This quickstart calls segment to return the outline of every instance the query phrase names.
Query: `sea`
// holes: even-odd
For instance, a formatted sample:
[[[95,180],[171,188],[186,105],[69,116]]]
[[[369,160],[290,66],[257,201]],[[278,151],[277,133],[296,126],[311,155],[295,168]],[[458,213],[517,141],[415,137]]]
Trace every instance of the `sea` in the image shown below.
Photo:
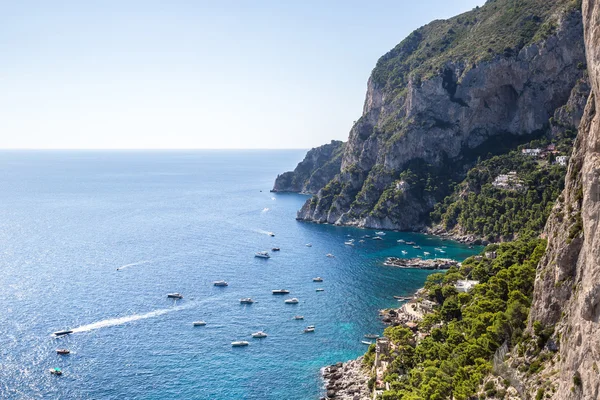
[[[302,194],[270,193],[276,174],[293,169],[306,153],[300,150],[199,151],[0,151],[0,399],[317,399],[324,393],[320,369],[326,365],[355,358],[366,351],[364,334],[382,334],[385,327],[378,318],[378,310],[401,304],[392,297],[409,295],[422,286],[429,272],[383,266],[386,257],[442,256],[461,260],[481,250],[415,233],[386,232],[381,241],[361,237],[375,231],[295,221],[296,212],[308,198]],[[399,239],[417,241],[421,250],[399,243]],[[75,333],[57,338],[51,333],[70,328]],[[263,329],[269,337],[255,340],[250,334]],[[289,289],[288,296],[273,296],[272,289]],[[255,258],[257,251],[270,251],[270,259]],[[69,348],[70,356],[56,355],[56,348]],[[166,298],[170,292],[181,292],[183,300]],[[249,341],[248,347],[232,347],[232,341]],[[254,298],[255,304],[241,305],[239,298]],[[299,304],[284,304],[284,298],[298,297]],[[62,376],[50,375],[49,368],[61,368]],[[227,280],[227,287],[214,287],[213,281]],[[314,333],[302,333],[306,325],[315,325]],[[207,326],[193,327],[193,321],[204,320]],[[305,320],[293,320],[294,315],[303,315]],[[314,277],[323,277],[322,283],[313,282]],[[354,246],[344,244],[354,238]]]

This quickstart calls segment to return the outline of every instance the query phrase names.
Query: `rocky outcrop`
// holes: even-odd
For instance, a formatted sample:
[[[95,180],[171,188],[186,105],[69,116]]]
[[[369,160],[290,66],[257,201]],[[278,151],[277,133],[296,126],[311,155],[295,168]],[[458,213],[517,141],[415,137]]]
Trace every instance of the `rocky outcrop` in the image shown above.
[[[544,371],[554,371],[552,378],[543,379],[541,375],[534,375],[527,386],[531,396],[543,393],[556,400],[584,399],[589,400],[600,398],[600,235],[598,228],[600,218],[600,113],[600,20],[600,0],[583,0],[583,15],[588,66],[592,90],[580,127],[574,150],[569,165],[564,191],[556,205],[546,227],[548,246],[545,256],[538,268],[533,301],[529,319],[529,327],[533,334],[542,330],[554,333],[548,342],[558,353]]]
[[[363,362],[363,357],[360,357],[355,360],[351,360],[345,363],[340,363],[324,368],[322,372],[325,382],[326,396],[324,399],[334,398],[340,400],[367,400],[371,398],[368,386],[369,374],[365,369]]]
[[[340,141],[333,141],[330,143],[310,150],[305,157],[297,166],[294,171],[289,171],[277,176],[272,192],[292,192],[312,194],[316,193],[321,189],[340,172],[344,142]]]
[[[577,68],[585,65],[581,13],[564,1],[550,0],[540,3],[540,14],[525,15],[515,29],[532,22],[539,30],[516,35],[514,41],[500,51],[494,50],[497,31],[484,29],[504,16],[513,5],[503,0],[488,1],[485,6],[447,21],[438,21],[419,29],[379,61],[369,80],[363,115],[352,128],[342,159],[340,173],[301,208],[297,219],[317,222],[386,229],[410,230],[422,227],[433,206],[447,195],[450,181],[461,181],[467,165],[480,155],[506,148],[511,143],[518,143],[550,130],[549,120],[558,108],[566,104],[584,72]],[[473,55],[464,49],[470,42],[476,47],[489,42],[487,56]],[[544,24],[555,26],[547,35],[541,34]],[[533,6],[534,0],[519,2],[521,6]]]

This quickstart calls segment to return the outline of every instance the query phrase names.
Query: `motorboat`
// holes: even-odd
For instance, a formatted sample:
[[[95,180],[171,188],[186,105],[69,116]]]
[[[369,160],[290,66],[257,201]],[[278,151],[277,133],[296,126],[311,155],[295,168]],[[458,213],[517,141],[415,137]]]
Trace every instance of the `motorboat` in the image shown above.
[[[254,302],[254,300],[250,298],[242,298],[241,300],[240,298],[240,303],[243,304],[253,304]]]
[[[354,242],[350,241],[348,241],[344,242],[345,245],[354,246]]]
[[[304,316],[297,315],[292,319],[297,320],[304,320]]]
[[[70,354],[70,350],[62,348],[63,349],[57,349],[56,352],[57,354],[62,355],[66,355]]]
[[[213,285],[216,286],[225,287],[223,286],[228,286],[228,283],[226,281],[222,280],[218,281],[213,282]]]
[[[414,249],[421,249],[421,247],[417,245],[413,246]]]
[[[182,299],[184,297],[179,293],[171,293],[167,294],[167,297],[170,298],[178,299]]]
[[[61,331],[57,331],[53,333],[53,335],[58,336],[62,336],[73,333],[73,330],[65,330]]]
[[[332,255],[334,254],[328,253],[326,256],[330,258],[334,258],[336,256]]]
[[[291,292],[288,290],[282,289],[278,289],[276,290],[272,290],[272,294],[275,295],[279,295],[288,294]]]
[[[289,304],[298,304],[299,302],[300,301],[296,298],[290,298],[292,299],[288,299],[284,300],[284,303]]]
[[[436,248],[438,247],[434,248],[434,250],[438,251],[442,251],[442,249],[440,248]]]
[[[311,243],[307,243],[306,246],[307,247],[312,247],[312,244]]]
[[[386,235],[386,233],[382,231],[378,231],[380,232],[375,232],[376,235],[382,236]]]
[[[416,242],[412,241],[408,241],[406,242],[405,243],[405,244],[410,245],[416,245]]]
[[[273,237],[276,235],[272,232],[267,233],[269,234],[269,236]]]
[[[400,252],[404,255],[408,254],[408,252],[404,250],[403,250]]]
[[[323,282],[323,278],[319,277],[314,278],[312,279],[314,283],[315,282]]]
[[[278,247],[274,247],[273,246],[272,251],[277,252],[275,251],[280,251],[280,248]]]
[[[424,252],[425,257],[426,256],[429,256],[430,254],[430,252]]]
[[[304,329],[304,333],[313,333],[315,331],[315,327],[313,326],[308,326],[308,327]]]
[[[406,241],[402,239],[397,240],[398,243],[406,243]]]
[[[267,259],[271,257],[270,256],[268,252],[264,251],[260,251],[260,252],[255,253],[255,257],[259,258],[263,258]]]
[[[206,322],[204,321],[197,321],[193,322],[193,324],[194,327],[199,326],[205,326],[206,324]]]
[[[447,252],[443,250],[439,250],[440,253],[445,253]]]
[[[245,341],[235,341],[231,343],[232,347],[241,347],[248,346],[249,344],[249,342]]]
[[[372,345],[373,343],[369,341],[361,341],[362,344],[368,345]]]
[[[266,338],[268,336],[265,332],[261,331],[259,331],[255,333],[252,333],[252,337],[255,338]]]
[[[376,236],[371,239],[373,240],[383,240],[380,236]]]
[[[62,370],[59,368],[50,368],[49,372],[54,375],[62,375]]]
[[[318,288],[317,287],[316,292],[322,292],[325,290],[322,288]]]
[[[375,334],[365,334],[364,337],[370,339],[374,339],[379,338],[379,335]]]
[[[393,298],[399,300],[399,301],[403,301],[412,299],[412,296],[393,296]]]
[[[369,235],[365,235],[362,237],[367,238],[371,238],[371,236]]]
[[[362,239],[358,241],[360,242],[358,243],[363,243],[366,241]]]

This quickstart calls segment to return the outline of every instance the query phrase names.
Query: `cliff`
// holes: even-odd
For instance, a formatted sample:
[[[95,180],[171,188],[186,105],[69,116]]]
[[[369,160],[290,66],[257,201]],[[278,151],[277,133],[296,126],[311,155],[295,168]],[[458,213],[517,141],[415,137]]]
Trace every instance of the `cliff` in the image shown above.
[[[524,1],[490,0],[484,6],[445,21],[436,21],[417,30],[379,60],[369,79],[363,114],[352,128],[342,156],[340,171],[331,181],[303,206],[297,215],[300,220],[367,227],[408,230],[423,227],[434,205],[449,195],[452,182],[460,182],[478,156],[506,151],[550,131],[549,120],[559,108],[568,102],[572,90],[583,74],[577,66],[585,65],[581,15],[573,2],[557,0],[528,0]],[[291,186],[298,192],[299,185]]]
[[[272,192],[293,192],[315,194],[321,189],[340,172],[344,142],[340,141],[333,141],[330,143],[310,150],[305,157],[297,166],[293,171],[289,171],[277,176]]]
[[[568,170],[565,188],[548,221],[545,232],[548,238],[547,251],[537,270],[533,303],[529,318],[529,330],[538,341],[547,341],[541,352],[532,351],[530,347],[524,346],[525,363],[539,362],[542,371],[524,379],[530,391],[530,395],[547,394],[547,398],[566,400],[573,399],[600,399],[600,232],[598,228],[600,217],[600,117],[597,112],[600,108],[600,0],[583,0],[584,34],[592,93],[588,101]]]

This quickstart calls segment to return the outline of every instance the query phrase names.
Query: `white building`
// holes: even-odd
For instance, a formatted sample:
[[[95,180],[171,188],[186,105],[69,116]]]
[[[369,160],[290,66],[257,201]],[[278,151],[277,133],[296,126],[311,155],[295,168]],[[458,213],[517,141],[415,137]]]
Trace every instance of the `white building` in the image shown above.
[[[465,293],[471,290],[475,285],[479,284],[479,281],[475,280],[458,280],[455,285],[455,289],[456,288],[458,292],[465,292]]]
[[[525,155],[530,156],[534,156],[536,157],[542,154],[542,149],[536,148],[534,149],[522,149],[522,154]]]
[[[566,166],[568,162],[568,156],[557,156],[556,159],[556,164],[563,166]]]
[[[502,189],[513,190],[519,190],[524,188],[523,182],[519,179],[515,171],[512,171],[507,174],[502,174],[496,177],[492,184],[494,187]]]

